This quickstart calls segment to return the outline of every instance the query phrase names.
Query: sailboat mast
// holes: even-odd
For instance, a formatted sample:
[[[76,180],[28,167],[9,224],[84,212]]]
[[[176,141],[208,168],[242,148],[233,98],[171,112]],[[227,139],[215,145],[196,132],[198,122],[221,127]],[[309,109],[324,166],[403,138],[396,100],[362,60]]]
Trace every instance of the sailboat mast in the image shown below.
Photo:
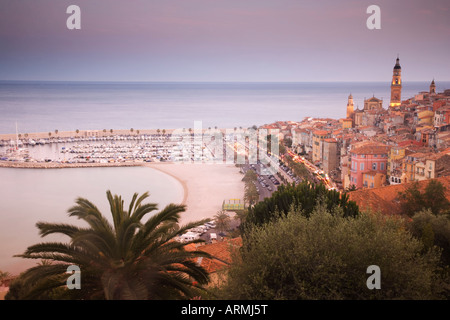
[[[19,146],[18,142],[19,138],[18,140],[18,135],[17,120],[16,122],[16,150],[18,150],[18,144]]]

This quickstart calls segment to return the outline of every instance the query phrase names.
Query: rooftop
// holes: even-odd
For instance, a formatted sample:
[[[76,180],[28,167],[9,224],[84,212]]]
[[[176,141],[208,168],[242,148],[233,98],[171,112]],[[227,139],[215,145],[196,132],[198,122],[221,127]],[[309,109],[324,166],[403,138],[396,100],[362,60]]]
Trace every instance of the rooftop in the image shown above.
[[[385,145],[380,145],[370,144],[368,145],[364,145],[360,147],[355,148],[349,151],[352,153],[357,154],[371,155],[369,154],[387,154],[389,149],[389,147]]]
[[[348,193],[350,201],[355,201],[361,210],[366,210],[379,211],[384,214],[391,215],[400,214],[401,212],[400,202],[398,196],[398,192],[404,192],[413,183],[407,183],[405,184],[400,184],[377,188],[357,190]],[[443,184],[446,189],[445,195],[450,201],[450,175],[445,177],[437,178],[436,180]],[[422,191],[428,184],[430,180],[418,181],[419,189]]]

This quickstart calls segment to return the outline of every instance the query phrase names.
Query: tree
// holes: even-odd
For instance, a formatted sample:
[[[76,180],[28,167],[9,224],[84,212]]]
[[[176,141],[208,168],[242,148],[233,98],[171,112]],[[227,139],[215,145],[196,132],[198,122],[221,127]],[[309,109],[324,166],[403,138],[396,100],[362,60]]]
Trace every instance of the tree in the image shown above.
[[[259,194],[254,183],[252,182],[248,182],[250,183],[246,183],[244,193],[244,201],[245,201],[251,206],[256,202],[259,200]]]
[[[292,143],[293,143],[291,138],[289,137],[287,137],[283,139],[283,143],[286,147],[290,148],[292,147]]]
[[[254,183],[252,182],[257,181],[257,174],[252,170],[247,170],[242,180],[243,181],[246,183]]]
[[[311,214],[319,200],[323,200],[329,211],[332,212],[333,208],[338,207],[342,208],[345,217],[353,217],[359,215],[359,209],[355,202],[350,200],[347,193],[340,194],[337,190],[329,190],[322,184],[316,185],[312,185],[305,181],[296,185],[292,184],[280,185],[277,190],[273,193],[271,197],[267,198],[250,208],[243,229],[261,225],[279,217],[287,214],[292,207],[299,209],[302,214],[308,217]]]
[[[408,230],[418,239],[422,240],[426,249],[428,249],[433,246],[436,246],[442,249],[442,254],[441,258],[444,264],[450,265],[450,217],[446,215],[434,215],[430,209],[426,209],[418,212],[413,216],[411,221],[408,225]]]
[[[11,277],[11,274],[8,272],[4,272],[0,270],[0,285],[2,285],[4,281]]]
[[[220,299],[276,300],[283,299],[293,300],[304,299],[312,300],[369,299],[447,299],[441,291],[443,285],[440,278],[439,254],[435,249],[422,253],[423,245],[406,231],[402,220],[377,214],[364,213],[356,217],[343,217],[341,208],[337,208],[331,213],[323,203],[315,208],[309,217],[294,210],[278,219],[252,229],[243,240],[243,247],[234,258],[229,271],[227,285],[219,289],[217,293]],[[378,265],[381,270],[381,290],[369,290],[366,284],[368,278],[367,269],[369,265]],[[444,282],[448,285],[448,278]]]
[[[65,287],[67,278],[66,272],[68,265],[76,265],[82,270],[82,290],[64,290],[64,295],[74,299],[179,299],[195,297],[208,281],[208,273],[194,262],[197,257],[210,257],[202,251],[185,251],[185,245],[202,241],[196,240],[185,243],[175,241],[176,237],[197,226],[203,224],[207,219],[180,227],[178,223],[181,212],[185,211],[185,205],[170,204],[144,221],[143,218],[157,209],[157,205],[153,203],[142,204],[148,196],[148,192],[142,195],[134,194],[127,210],[121,197],[108,192],[107,197],[111,209],[112,223],[89,200],[82,198],[76,199],[76,205],[68,210],[69,216],[78,218],[87,223],[89,227],[82,227],[66,224],[38,222],[37,226],[42,237],[52,234],[61,234],[69,237],[70,241],[66,243],[58,242],[44,242],[29,247],[20,257],[31,259],[45,259],[53,263],[41,265],[28,269],[20,278],[29,288],[22,298],[29,299],[37,298],[56,288]]]
[[[221,231],[219,232],[224,232],[228,230],[229,229],[230,221],[230,217],[223,211],[218,211],[214,217],[214,218],[216,225],[217,230]]]
[[[405,191],[398,194],[401,204],[403,214],[413,217],[415,213],[425,209],[430,209],[432,213],[436,215],[441,214],[450,214],[450,201],[447,199],[445,194],[446,188],[437,180],[431,179],[428,183],[423,192],[419,189],[419,185],[417,181],[409,185]]]

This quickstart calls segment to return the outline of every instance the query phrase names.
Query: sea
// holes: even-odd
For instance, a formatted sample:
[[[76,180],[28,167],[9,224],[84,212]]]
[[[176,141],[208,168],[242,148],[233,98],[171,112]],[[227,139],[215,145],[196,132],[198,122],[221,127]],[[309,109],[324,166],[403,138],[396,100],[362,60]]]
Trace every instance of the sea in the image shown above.
[[[383,106],[387,108],[390,96],[390,82],[254,83],[157,83],[70,82],[0,81],[0,133],[16,133],[16,126],[19,133],[114,129],[173,129],[194,127],[194,121],[202,121],[203,128],[212,127],[228,128],[257,126],[282,120],[301,121],[306,117],[339,118],[345,117],[348,96],[352,93],[356,107],[363,108],[364,99],[374,96],[383,100]],[[149,201],[157,203],[161,209],[170,202],[180,203],[183,197],[182,185],[174,178],[151,168],[136,167],[116,168],[26,169],[0,168],[0,270],[16,274],[38,262],[12,257],[23,252],[28,246],[46,240],[40,238],[35,224],[39,221],[58,222],[77,224],[77,219],[67,217],[67,210],[74,205],[76,197],[85,197],[98,205],[102,212],[108,212],[106,189],[121,195],[127,204],[134,192],[150,191]],[[410,98],[419,92],[428,90],[430,81],[412,82],[404,81],[401,98]],[[438,93],[450,87],[450,82],[436,82]]]
[[[201,121],[203,128],[213,127],[228,128],[257,126],[282,120],[300,121],[307,117],[326,117],[339,119],[346,116],[346,105],[349,94],[353,95],[355,106],[363,107],[365,99],[374,96],[383,100],[383,106],[387,108],[390,97],[390,82],[324,82],[274,83],[223,83],[129,82],[125,83],[113,82],[48,82],[26,81],[0,81],[0,133],[16,133],[16,126],[19,133],[86,130],[121,129],[167,129],[190,128],[194,126],[194,121]],[[412,82],[404,81],[402,92],[403,99],[412,97],[419,92],[429,90],[430,81]],[[437,82],[437,91],[450,88],[450,82]]]

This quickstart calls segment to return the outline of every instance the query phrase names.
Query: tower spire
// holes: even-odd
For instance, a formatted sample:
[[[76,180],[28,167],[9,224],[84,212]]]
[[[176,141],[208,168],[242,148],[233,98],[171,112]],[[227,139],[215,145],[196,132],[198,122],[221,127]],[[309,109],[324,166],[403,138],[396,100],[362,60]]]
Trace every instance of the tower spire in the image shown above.
[[[390,107],[393,107],[400,106],[401,102],[401,91],[402,87],[401,72],[401,68],[399,60],[399,55],[397,55],[396,63],[393,69],[393,73],[391,85],[391,92]]]

